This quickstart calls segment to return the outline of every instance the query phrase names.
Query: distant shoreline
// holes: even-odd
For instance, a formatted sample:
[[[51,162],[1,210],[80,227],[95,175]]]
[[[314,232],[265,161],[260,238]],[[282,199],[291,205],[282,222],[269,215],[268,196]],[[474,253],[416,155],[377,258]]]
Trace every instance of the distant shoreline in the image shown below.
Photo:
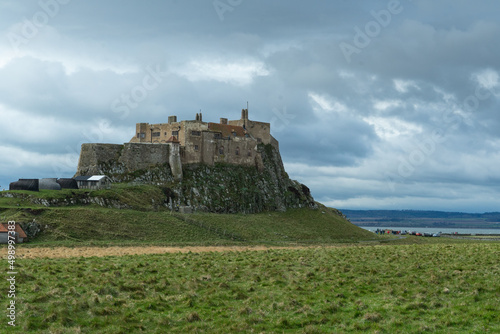
[[[416,227],[394,226],[357,226],[369,231],[373,232],[377,230],[401,231],[412,232],[419,232],[423,234],[427,233],[434,234],[438,233],[443,236],[450,237],[478,238],[489,237],[497,238],[497,236],[500,236],[500,229],[490,229],[468,228],[444,227],[446,228],[438,227],[434,227],[424,226]]]
[[[480,213],[475,214],[456,212],[424,211],[408,210],[341,210],[344,215],[355,225],[361,227],[379,228],[382,227],[394,227],[408,229],[472,229],[476,230],[495,229],[500,233],[500,212]]]
[[[382,227],[403,227],[407,229],[423,229],[427,228],[457,229],[493,229],[498,230],[500,235],[500,227],[497,225],[487,226],[481,225],[483,226],[467,225],[433,225],[435,224],[429,225],[408,225],[403,222],[394,223],[386,222],[374,223],[351,221],[351,223],[357,226],[362,227],[375,227],[373,228]]]

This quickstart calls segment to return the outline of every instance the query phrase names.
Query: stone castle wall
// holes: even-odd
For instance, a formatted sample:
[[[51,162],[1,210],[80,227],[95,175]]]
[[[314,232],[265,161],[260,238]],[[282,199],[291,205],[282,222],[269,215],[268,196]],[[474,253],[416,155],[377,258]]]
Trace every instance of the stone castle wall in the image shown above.
[[[131,173],[135,171],[145,169],[159,165],[170,164],[170,144],[164,144],[160,145],[152,144],[125,143],[124,145],[91,143],[93,144],[82,144],[80,156],[76,176],[81,175],[107,175],[111,177],[115,174]]]
[[[177,144],[126,143],[122,145],[93,143],[89,144],[82,144],[80,158],[75,176],[84,175],[107,175],[113,179],[113,175],[131,173],[140,170],[144,170],[154,166],[163,165],[169,165],[171,174],[178,180],[182,179],[182,165],[201,163],[211,165],[218,163],[224,163],[249,167],[255,167],[261,171],[263,167],[261,154],[257,149],[257,144],[251,141],[235,139],[230,140],[224,139],[211,139],[212,133],[204,132],[201,137],[207,136],[199,148],[200,152],[193,152],[193,146],[181,147]],[[193,155],[202,159],[192,159]]]

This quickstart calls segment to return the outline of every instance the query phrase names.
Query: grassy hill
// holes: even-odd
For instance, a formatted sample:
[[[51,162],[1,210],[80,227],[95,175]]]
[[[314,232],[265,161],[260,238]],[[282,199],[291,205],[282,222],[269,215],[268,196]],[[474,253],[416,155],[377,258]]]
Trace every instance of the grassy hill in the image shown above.
[[[139,244],[183,245],[261,244],[298,244],[352,242],[377,238],[373,234],[351,224],[337,210],[321,206],[316,210],[306,208],[289,210],[285,212],[265,212],[257,214],[224,214],[204,213],[182,214],[168,210],[162,205],[166,197],[161,187],[148,185],[136,186],[117,184],[109,190],[92,191],[84,190],[42,191],[38,193],[18,191],[0,193],[0,216],[2,221],[13,220],[24,223],[35,221],[42,227],[42,231],[30,244],[77,245],[116,245]]]

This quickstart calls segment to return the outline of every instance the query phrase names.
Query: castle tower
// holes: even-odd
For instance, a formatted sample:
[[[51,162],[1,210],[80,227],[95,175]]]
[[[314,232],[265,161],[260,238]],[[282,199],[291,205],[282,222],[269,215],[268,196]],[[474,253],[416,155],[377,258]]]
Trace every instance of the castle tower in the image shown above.
[[[248,117],[248,109],[242,109],[241,116],[241,120],[246,120],[250,119]]]

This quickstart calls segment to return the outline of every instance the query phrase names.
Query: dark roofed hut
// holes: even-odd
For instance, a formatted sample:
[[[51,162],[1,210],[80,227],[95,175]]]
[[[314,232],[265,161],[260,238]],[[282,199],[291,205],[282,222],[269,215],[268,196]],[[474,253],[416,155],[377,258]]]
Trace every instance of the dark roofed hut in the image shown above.
[[[57,179],[55,178],[43,178],[45,179],[40,179],[39,184],[39,189],[54,190],[61,190],[61,186],[57,183]]]
[[[62,189],[79,189],[78,184],[76,180],[72,178],[61,178],[56,181],[59,185],[60,185]]]
[[[39,191],[39,180],[37,179],[19,179],[19,181],[14,182],[10,183],[9,188],[9,190],[24,190],[35,191]]]

